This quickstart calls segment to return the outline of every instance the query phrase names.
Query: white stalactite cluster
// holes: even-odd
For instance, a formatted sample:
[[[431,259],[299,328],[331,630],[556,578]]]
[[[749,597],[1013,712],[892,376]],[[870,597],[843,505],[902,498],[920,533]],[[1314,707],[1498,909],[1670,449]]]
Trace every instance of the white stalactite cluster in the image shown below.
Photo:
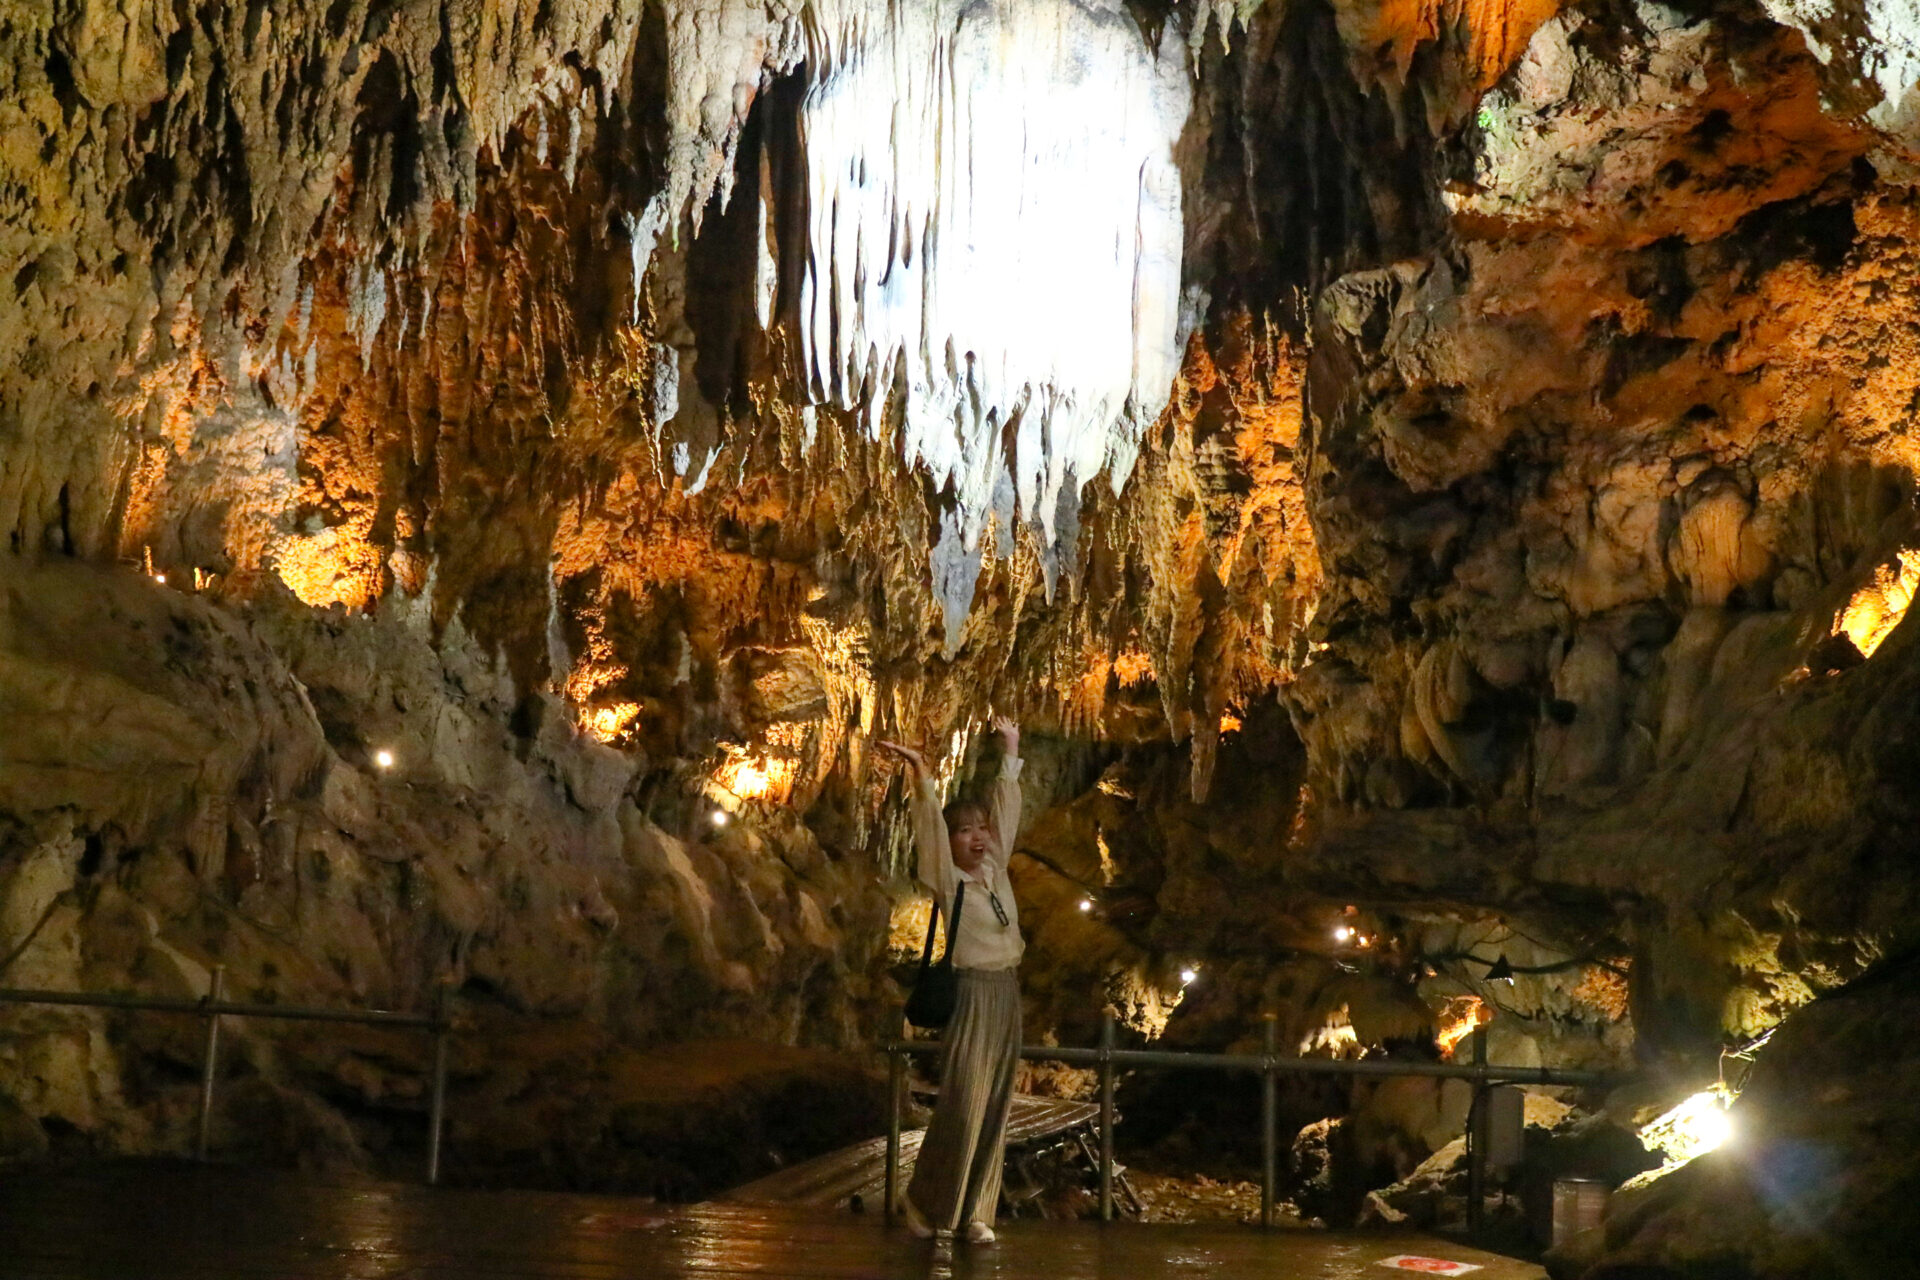
[[[904,393],[904,452],[955,493],[934,558],[952,642],[969,608],[986,526],[1013,513],[1040,530],[1048,584],[1071,553],[1081,486],[1105,469],[1117,489],[1130,473],[1142,432],[1164,405],[1177,364],[1182,230],[1179,178],[1171,152],[1190,109],[1184,46],[1176,36],[1154,51],[1117,0],[946,0],[878,6],[858,0],[823,0],[805,14],[808,89],[801,118],[809,187],[809,242],[800,313],[811,398],[865,413],[877,434],[896,386]]]

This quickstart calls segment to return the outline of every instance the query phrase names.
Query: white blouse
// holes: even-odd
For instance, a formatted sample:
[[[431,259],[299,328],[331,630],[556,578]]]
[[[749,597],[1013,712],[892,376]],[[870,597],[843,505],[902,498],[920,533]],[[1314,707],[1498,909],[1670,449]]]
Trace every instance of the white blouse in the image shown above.
[[[959,870],[952,860],[950,838],[932,780],[924,780],[913,797],[912,814],[918,857],[918,879],[934,892],[949,922],[958,884],[964,879],[969,885],[957,936],[952,944],[954,964],[959,968],[997,970],[1016,966],[1025,948],[1007,866],[1020,818],[1021,798],[1018,780],[1024,762],[1017,757],[1007,757],[994,787],[989,808],[993,838],[987,853],[973,874]],[[998,900],[1007,920],[1003,924],[989,896]]]

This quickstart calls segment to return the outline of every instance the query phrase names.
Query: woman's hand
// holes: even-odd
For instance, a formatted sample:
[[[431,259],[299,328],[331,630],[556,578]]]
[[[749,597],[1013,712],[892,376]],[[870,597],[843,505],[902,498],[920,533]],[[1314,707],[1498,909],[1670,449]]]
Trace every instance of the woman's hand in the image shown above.
[[[889,740],[875,739],[875,745],[904,763],[912,779],[916,784],[928,777],[930,772],[924,757],[918,750]]]
[[[1018,758],[1019,751],[1020,731],[1018,724],[1013,718],[1003,715],[995,715],[992,720],[992,727],[1000,737],[1005,756]]]

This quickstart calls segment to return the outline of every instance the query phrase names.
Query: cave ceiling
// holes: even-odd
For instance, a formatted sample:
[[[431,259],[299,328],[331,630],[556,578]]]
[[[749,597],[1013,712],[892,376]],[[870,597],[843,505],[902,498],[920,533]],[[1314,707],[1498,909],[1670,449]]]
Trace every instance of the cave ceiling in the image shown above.
[[[1686,725],[1681,695],[1638,688],[1642,654],[1690,644],[1706,663],[1735,606],[1808,616],[1862,585],[1911,468],[1910,83],[1899,14],[1880,6],[660,3],[161,6],[127,0],[8,11],[2,298],[0,517],[14,550],[133,564],[241,597],[282,587],[316,610],[419,596],[603,740],[677,755],[728,742],[769,755],[805,800],[875,732],[950,734],[997,700],[1077,735],[1187,740],[1203,795],[1222,728],[1262,698],[1291,707],[1322,795],[1384,807],[1572,791],[1645,773]],[[694,726],[670,692],[692,678],[724,689]],[[1539,706],[1605,705],[1567,729]]]

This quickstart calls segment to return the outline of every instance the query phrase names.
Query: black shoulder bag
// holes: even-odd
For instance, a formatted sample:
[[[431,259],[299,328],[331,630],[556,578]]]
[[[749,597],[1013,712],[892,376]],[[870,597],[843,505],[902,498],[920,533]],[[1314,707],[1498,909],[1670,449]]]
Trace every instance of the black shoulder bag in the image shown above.
[[[913,1026],[925,1029],[945,1028],[952,1016],[957,996],[957,978],[953,965],[953,947],[964,899],[966,884],[964,880],[959,883],[942,957],[936,962],[931,959],[934,936],[940,914],[940,906],[936,895],[916,979],[905,1007],[906,1020]]]

